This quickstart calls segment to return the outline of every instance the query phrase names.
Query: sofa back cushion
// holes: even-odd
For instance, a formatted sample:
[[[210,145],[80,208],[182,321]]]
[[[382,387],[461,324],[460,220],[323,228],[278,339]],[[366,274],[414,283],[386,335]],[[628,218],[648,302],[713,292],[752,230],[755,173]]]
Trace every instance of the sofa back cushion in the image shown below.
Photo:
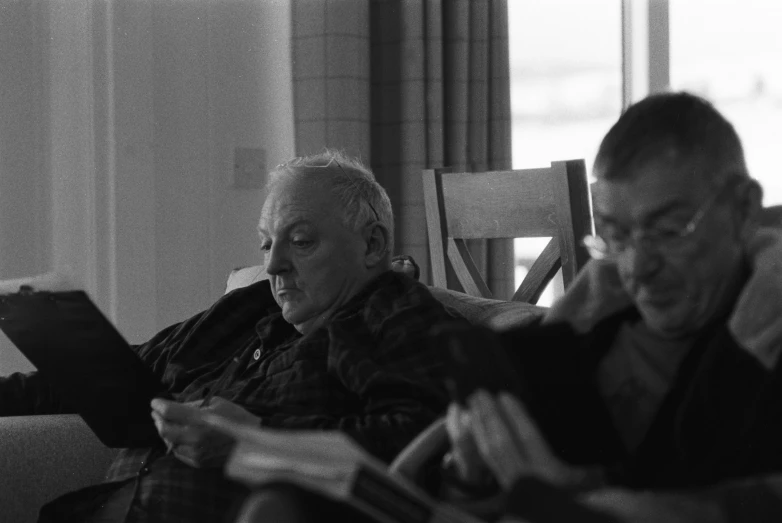
[[[527,303],[481,298],[456,291],[437,287],[428,287],[433,295],[446,306],[455,310],[473,324],[486,326],[500,331],[528,324],[543,316],[547,308]]]
[[[238,268],[231,271],[226,284],[225,294],[233,290],[244,287],[256,282],[268,279],[268,276],[263,265],[258,265],[242,268]]]
[[[522,302],[515,302],[482,298],[451,290],[434,287],[428,287],[433,295],[442,303],[464,317],[473,324],[487,326],[496,330],[503,330],[527,324],[542,316],[546,308]],[[230,273],[226,287],[226,292],[269,278],[263,266],[259,265],[234,270]]]

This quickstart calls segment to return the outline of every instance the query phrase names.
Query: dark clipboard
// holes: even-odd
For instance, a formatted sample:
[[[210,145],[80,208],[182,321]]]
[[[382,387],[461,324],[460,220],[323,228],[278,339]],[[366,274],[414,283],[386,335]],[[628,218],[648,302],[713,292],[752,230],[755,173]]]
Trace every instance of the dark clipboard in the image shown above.
[[[106,317],[101,312],[84,291],[37,291],[23,285],[17,293],[0,294],[0,328],[61,396],[65,404],[76,411],[102,442],[109,448],[146,447],[160,441],[151,416],[150,400],[155,397],[170,397],[165,388]]]

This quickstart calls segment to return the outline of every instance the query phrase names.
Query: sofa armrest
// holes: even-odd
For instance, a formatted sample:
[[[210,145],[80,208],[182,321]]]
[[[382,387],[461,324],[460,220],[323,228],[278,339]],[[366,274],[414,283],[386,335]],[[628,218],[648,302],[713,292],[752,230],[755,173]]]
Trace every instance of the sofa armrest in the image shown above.
[[[23,523],[36,521],[40,506],[64,493],[101,481],[116,451],[106,448],[95,436],[78,415],[43,415],[42,416],[0,417],[0,504],[3,520]]]
[[[473,324],[485,326],[498,331],[502,331],[527,325],[539,321],[547,311],[546,307],[539,306],[524,302],[520,302],[490,299],[472,296],[461,292],[432,286],[428,288],[434,297],[444,305],[454,310]]]

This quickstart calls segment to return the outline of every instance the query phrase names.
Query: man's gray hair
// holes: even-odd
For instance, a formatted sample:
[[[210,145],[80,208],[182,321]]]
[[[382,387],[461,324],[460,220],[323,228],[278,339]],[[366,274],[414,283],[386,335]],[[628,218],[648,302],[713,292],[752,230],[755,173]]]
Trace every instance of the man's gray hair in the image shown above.
[[[393,254],[394,242],[394,217],[390,200],[385,190],[377,181],[373,173],[359,159],[348,156],[338,150],[326,149],[320,153],[294,158],[276,167],[270,174],[269,186],[282,176],[330,176],[331,186],[334,194],[343,206],[343,224],[355,232],[373,221],[379,221],[388,230],[387,245],[387,254]]]

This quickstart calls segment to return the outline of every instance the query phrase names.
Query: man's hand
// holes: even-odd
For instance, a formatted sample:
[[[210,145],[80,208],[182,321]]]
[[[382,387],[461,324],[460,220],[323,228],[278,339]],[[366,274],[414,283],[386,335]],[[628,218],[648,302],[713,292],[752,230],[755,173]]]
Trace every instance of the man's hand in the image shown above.
[[[558,486],[574,486],[582,481],[585,476],[585,471],[567,465],[554,454],[521,402],[508,393],[500,393],[496,398],[484,390],[477,390],[468,400],[471,433],[481,457],[492,471],[502,487],[507,490],[520,478],[532,475]]]
[[[218,397],[214,397],[209,406],[203,409],[199,408],[201,401],[182,403],[156,398],[151,401],[152,414],[157,430],[171,452],[184,463],[197,468],[222,467],[225,463],[234,443],[231,438],[205,425],[202,419],[202,412],[207,411],[217,414],[239,423],[251,424],[256,427],[260,427],[260,419],[238,405]]]

